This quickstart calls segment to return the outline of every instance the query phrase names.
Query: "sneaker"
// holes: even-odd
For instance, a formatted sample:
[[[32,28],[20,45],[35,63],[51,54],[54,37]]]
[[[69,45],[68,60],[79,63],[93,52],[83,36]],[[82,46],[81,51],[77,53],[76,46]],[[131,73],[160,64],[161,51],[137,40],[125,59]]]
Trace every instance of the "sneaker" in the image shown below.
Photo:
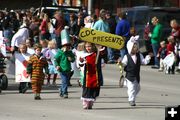
[[[159,66],[157,65],[155,65],[150,67],[153,69],[159,69]]]
[[[136,106],[135,101],[129,101],[130,106]]]
[[[163,69],[159,69],[158,72],[163,72]]]
[[[36,94],[34,98],[36,100],[41,100],[41,99],[40,95]]]
[[[19,93],[23,93],[22,90],[19,90]]]
[[[175,71],[180,73],[180,69],[178,69]]]
[[[106,63],[110,64],[114,64],[116,62],[114,60],[110,60]]]
[[[60,95],[58,96],[63,97],[63,94],[61,93],[58,94]]]
[[[39,96],[35,96],[35,98],[33,99],[37,100],[41,100],[41,97]]]
[[[41,99],[40,94],[41,93],[36,93],[34,97],[35,100],[40,100]]]
[[[22,89],[22,93],[26,93],[26,92],[28,89],[28,87],[24,87],[26,88]]]
[[[81,87],[82,87],[80,80],[77,80],[77,82],[80,88]]]
[[[64,93],[63,98],[67,99],[65,98],[68,98],[68,96],[69,95],[65,94]]]
[[[46,85],[49,86],[50,86],[50,82],[47,82]]]
[[[72,86],[72,84],[70,83],[68,83],[68,86]]]

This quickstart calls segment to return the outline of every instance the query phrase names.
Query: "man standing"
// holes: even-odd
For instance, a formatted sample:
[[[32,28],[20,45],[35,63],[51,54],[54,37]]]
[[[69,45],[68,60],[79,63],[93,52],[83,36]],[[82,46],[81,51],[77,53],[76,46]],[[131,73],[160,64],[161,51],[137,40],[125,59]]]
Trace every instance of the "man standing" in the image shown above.
[[[158,18],[157,17],[153,17],[151,22],[153,22],[151,23],[155,26],[152,33],[149,33],[149,37],[151,38],[151,42],[154,56],[154,66],[152,66],[152,68],[159,69],[159,61],[157,55],[160,44],[160,40],[162,35],[162,26],[159,22]]]
[[[120,13],[119,16],[120,20],[119,20],[117,25],[116,28],[115,34],[121,36],[125,37],[126,39],[124,47],[120,50],[120,51],[121,61],[126,53],[127,55],[127,51],[125,45],[126,47],[126,44],[130,37],[130,24],[128,20],[126,18],[126,13],[124,12]]]
[[[116,21],[111,15],[110,11],[106,11],[106,16],[105,14],[106,20],[106,21],[109,25],[110,31],[111,34],[115,34],[116,25]],[[115,62],[114,59],[115,55],[114,57],[114,52],[113,48],[109,48],[108,46],[107,50],[108,54],[108,63],[114,63]]]

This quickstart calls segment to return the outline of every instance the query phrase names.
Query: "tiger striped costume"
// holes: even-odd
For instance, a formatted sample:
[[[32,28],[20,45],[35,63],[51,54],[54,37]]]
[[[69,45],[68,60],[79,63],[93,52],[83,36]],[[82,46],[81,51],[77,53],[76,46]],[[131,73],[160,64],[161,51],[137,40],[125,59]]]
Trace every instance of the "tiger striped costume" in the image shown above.
[[[48,72],[48,64],[46,58],[42,56],[38,56],[35,54],[31,56],[28,62],[27,71],[27,73],[31,74],[31,81],[33,93],[38,94],[40,94],[42,86],[45,76],[43,72],[43,69],[45,69],[45,73],[48,74],[49,70]]]

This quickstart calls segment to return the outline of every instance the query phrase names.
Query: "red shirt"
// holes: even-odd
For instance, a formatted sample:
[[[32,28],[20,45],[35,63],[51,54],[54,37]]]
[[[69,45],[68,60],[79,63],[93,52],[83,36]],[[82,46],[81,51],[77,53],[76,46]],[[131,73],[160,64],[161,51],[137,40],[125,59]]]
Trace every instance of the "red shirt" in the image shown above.
[[[168,43],[167,46],[167,55],[171,53],[172,51],[173,53],[175,48],[173,43]]]

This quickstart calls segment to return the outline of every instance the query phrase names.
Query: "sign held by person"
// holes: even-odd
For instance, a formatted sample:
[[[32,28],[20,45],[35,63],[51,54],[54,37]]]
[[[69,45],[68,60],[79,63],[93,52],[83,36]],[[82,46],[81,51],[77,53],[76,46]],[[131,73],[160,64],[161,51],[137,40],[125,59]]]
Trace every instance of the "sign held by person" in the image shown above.
[[[97,44],[108,47],[116,49],[120,49],[124,47],[125,38],[124,37],[112,34],[100,31],[88,28],[82,28],[80,31],[79,36],[81,40]]]

